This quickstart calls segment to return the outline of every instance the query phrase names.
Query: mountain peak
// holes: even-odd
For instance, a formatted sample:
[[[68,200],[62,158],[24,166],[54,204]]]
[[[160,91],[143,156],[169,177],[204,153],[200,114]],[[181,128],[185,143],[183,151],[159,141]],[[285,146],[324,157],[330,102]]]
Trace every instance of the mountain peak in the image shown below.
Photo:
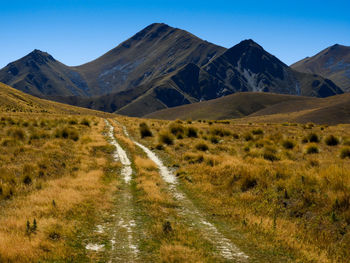
[[[37,62],[42,64],[47,62],[50,61],[55,61],[55,60],[51,55],[46,52],[40,51],[42,50],[35,49],[25,57],[32,59]]]

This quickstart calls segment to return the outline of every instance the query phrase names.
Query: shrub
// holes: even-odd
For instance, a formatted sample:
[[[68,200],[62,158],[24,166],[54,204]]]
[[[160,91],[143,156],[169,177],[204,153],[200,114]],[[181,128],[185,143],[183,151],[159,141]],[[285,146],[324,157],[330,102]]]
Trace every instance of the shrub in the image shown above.
[[[333,135],[330,135],[325,138],[325,143],[329,146],[335,146],[339,144],[339,139]]]
[[[308,136],[308,141],[311,142],[318,143],[320,140],[317,134],[315,133],[310,133]]]
[[[211,136],[210,139],[211,143],[216,144],[220,141],[219,140],[216,136]]]
[[[141,122],[143,123],[140,123],[139,127],[141,138],[150,137],[154,136],[153,135],[150,129],[146,123],[145,122]]]
[[[19,128],[14,128],[16,129],[11,129],[7,132],[9,136],[10,136],[16,140],[21,140],[21,141],[25,140],[25,131],[24,133],[23,129]]]
[[[63,127],[65,128],[60,128],[56,129],[54,137],[55,136],[57,138],[67,139],[71,139],[75,141],[77,141],[79,139],[79,135],[76,129],[72,128]]]
[[[158,150],[164,150],[164,146],[161,144],[157,144],[155,148]]]
[[[75,119],[70,119],[68,123],[71,125],[74,125],[78,124],[77,120]]]
[[[197,129],[193,127],[189,127],[187,130],[187,137],[197,138],[198,137],[197,130]]]
[[[257,181],[256,179],[249,176],[250,177],[246,177],[242,180],[241,187],[240,187],[242,192],[248,191],[249,189],[253,188],[257,185]]]
[[[164,131],[164,132],[159,133],[159,141],[162,143],[169,145],[173,145],[173,137],[169,133]]]
[[[169,127],[170,132],[174,135],[177,136],[181,134],[182,135],[184,134],[185,130],[185,129],[181,124],[177,123],[172,123]]]
[[[276,161],[280,159],[276,156],[277,150],[269,146],[268,146],[266,147],[265,148],[265,149],[263,153],[263,158],[270,161]]]
[[[343,159],[348,158],[350,158],[350,148],[346,147],[347,148],[343,148],[340,153],[340,157]]]
[[[234,139],[239,139],[239,135],[237,133],[233,133],[232,136]]]
[[[317,146],[315,145],[309,145],[308,147],[307,145],[306,152],[308,154],[315,154],[319,153],[319,150]]]
[[[282,142],[282,146],[286,149],[293,149],[295,146],[295,142],[291,140],[285,140]]]
[[[260,135],[264,134],[263,130],[260,128],[252,130],[252,134],[256,135]]]
[[[85,118],[81,121],[81,123],[79,124],[84,125],[90,127],[90,121]]]
[[[203,151],[207,151],[209,149],[207,145],[206,144],[202,142],[203,143],[199,143],[194,147],[198,150]]]
[[[253,136],[249,133],[247,133],[244,135],[244,139],[247,141],[253,140]]]
[[[231,135],[231,132],[228,130],[221,128],[215,127],[217,128],[212,128],[210,132],[213,136],[214,135],[222,137]]]

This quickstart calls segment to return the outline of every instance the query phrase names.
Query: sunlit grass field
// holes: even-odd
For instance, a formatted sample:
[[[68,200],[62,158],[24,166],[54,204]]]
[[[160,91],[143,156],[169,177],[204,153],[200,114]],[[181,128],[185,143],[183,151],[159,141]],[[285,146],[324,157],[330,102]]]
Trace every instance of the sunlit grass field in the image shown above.
[[[327,126],[323,125],[282,123],[284,124],[236,124],[232,121],[161,121],[124,118],[122,122],[127,126],[133,136],[154,149],[172,167],[186,192],[210,215],[212,220],[244,234],[257,249],[269,250],[273,253],[280,253],[278,247],[291,254],[295,262],[346,262],[349,258],[350,235],[349,231],[350,217],[350,125]]]

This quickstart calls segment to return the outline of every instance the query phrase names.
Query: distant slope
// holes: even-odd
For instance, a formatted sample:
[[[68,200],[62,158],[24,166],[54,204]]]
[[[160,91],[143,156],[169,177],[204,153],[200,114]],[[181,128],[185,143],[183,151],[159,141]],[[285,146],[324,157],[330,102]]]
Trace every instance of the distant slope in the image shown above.
[[[302,123],[311,122],[326,124],[350,123],[350,93],[324,98],[316,98],[265,93],[248,93],[238,93],[217,99],[163,110],[149,114],[143,117],[149,118],[174,120],[175,119],[212,119],[217,120],[234,118],[239,122],[298,122]]]
[[[302,72],[317,74],[330,79],[337,85],[345,91],[348,92],[350,91],[350,47],[336,44],[320,52],[312,57],[308,57],[290,66],[296,70]]]
[[[58,95],[67,96],[71,95],[82,96],[86,96],[90,94],[87,84],[78,72],[63,64],[56,60],[49,54],[35,49],[33,52],[22,58],[7,65],[7,66],[0,70],[0,81],[26,93],[38,96],[53,96]]]
[[[35,97],[17,90],[11,87],[0,82],[0,112],[17,113],[21,112],[32,113],[59,114],[63,114],[94,115],[103,117],[104,116],[114,116],[111,114],[77,107],[59,103],[46,100]]]
[[[216,99],[177,107],[159,111],[143,116],[147,118],[166,119],[174,120],[175,119],[213,119],[218,120],[244,117],[254,113],[260,110],[268,108],[270,106],[286,101],[293,103],[313,100],[316,98],[311,98],[298,96],[284,95],[269,93],[247,92],[243,93],[237,93]]]

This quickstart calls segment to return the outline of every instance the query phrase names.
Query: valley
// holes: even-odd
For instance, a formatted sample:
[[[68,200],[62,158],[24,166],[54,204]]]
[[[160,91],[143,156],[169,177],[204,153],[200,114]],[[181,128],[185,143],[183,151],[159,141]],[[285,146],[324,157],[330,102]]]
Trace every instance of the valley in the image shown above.
[[[0,69],[0,262],[199,262],[221,262],[260,263],[264,262],[347,263],[350,257],[350,141],[349,47],[336,44],[289,66],[251,39],[246,39],[228,48],[211,43],[184,30],[154,22],[98,58],[78,66],[67,66],[49,54],[38,49]]]

